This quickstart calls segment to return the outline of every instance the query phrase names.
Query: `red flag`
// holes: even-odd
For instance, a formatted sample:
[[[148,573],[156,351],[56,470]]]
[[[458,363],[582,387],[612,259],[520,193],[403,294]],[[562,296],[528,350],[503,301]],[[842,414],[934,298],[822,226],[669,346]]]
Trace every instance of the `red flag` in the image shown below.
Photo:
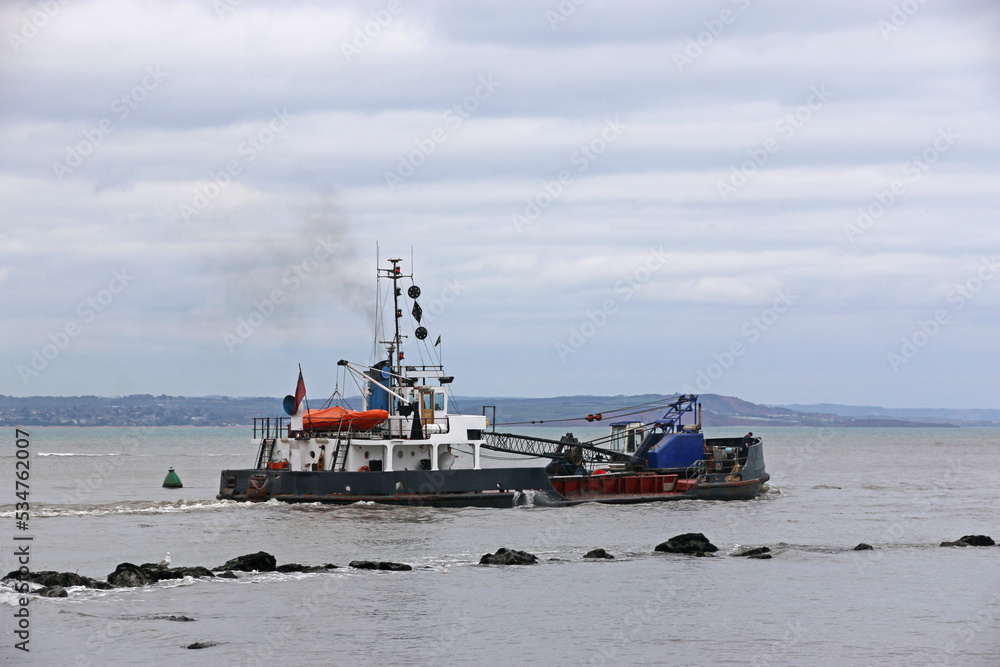
[[[306,393],[304,382],[301,370],[300,371],[297,386],[295,393],[294,413],[297,414],[299,410],[299,406]]]

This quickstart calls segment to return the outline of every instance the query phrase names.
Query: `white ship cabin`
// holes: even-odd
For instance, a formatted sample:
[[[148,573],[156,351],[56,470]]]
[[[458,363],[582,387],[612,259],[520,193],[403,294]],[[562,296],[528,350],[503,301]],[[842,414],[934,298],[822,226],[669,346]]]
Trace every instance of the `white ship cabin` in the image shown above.
[[[273,429],[275,437],[269,437],[263,428],[255,428],[254,439],[261,447],[261,461],[268,461],[268,467],[304,471],[383,472],[419,470],[479,469],[482,434],[487,426],[487,418],[482,415],[449,414],[447,393],[444,386],[453,379],[442,375],[439,367],[412,367],[406,367],[407,375],[394,384],[388,381],[388,375],[372,377],[378,370],[367,372],[367,393],[364,410],[387,410],[390,416],[369,430],[303,431],[303,413],[280,419],[288,426]],[[438,379],[438,386],[426,385],[427,379]],[[273,440],[268,456],[268,440]]]
[[[643,422],[616,422],[611,424],[611,436],[608,445],[608,449],[617,452],[630,454],[635,452],[642,442],[647,432],[648,428]]]

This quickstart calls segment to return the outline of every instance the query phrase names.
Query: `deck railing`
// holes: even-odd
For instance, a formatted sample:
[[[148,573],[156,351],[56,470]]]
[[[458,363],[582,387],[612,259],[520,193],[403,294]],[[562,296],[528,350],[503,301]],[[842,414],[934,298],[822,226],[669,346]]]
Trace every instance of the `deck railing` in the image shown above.
[[[253,419],[253,439],[256,440],[268,438],[278,438],[287,437],[288,431],[289,418],[285,417],[261,417]]]

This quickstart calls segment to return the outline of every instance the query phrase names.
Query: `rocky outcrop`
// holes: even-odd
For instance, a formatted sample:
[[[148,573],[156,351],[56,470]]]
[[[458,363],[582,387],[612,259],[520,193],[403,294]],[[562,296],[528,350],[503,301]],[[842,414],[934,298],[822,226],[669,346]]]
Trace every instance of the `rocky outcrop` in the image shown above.
[[[118,565],[114,571],[107,578],[109,584],[114,587],[132,587],[148,585],[164,580],[180,579],[189,576],[196,578],[215,577],[214,573],[206,568],[200,566],[171,568],[158,564],[147,563],[140,565],[125,562]]]
[[[64,587],[57,585],[36,590],[35,593],[41,597],[59,598],[68,597],[68,593]]]
[[[81,586],[97,589],[104,589],[145,586],[165,580],[181,579],[185,577],[202,578],[218,577],[234,579],[238,577],[233,570],[247,572],[268,572],[277,571],[285,573],[301,572],[308,573],[326,572],[339,566],[329,563],[313,566],[294,563],[277,566],[273,555],[262,551],[232,559],[213,571],[201,566],[171,568],[161,563],[145,563],[138,565],[128,562],[120,563],[113,572],[106,577],[106,581],[90,578],[76,573],[51,571],[31,572],[12,571],[3,577],[2,581],[21,581],[39,584],[43,587],[31,593],[46,597],[67,597],[66,587]],[[409,565],[385,562],[357,561],[364,569],[395,570],[412,570]],[[364,565],[371,562],[371,567]]]
[[[131,563],[120,563],[112,573],[107,576],[108,582],[115,587],[135,587],[147,585],[156,581],[150,575],[139,566]]]
[[[292,563],[277,566],[276,571],[284,573],[311,573],[324,572],[332,569],[336,569],[338,566],[329,563],[315,566],[310,566]]]
[[[276,560],[274,556],[266,552],[261,551],[256,553],[244,555],[230,560],[223,565],[212,569],[216,571],[229,570],[250,572],[254,571],[263,572],[269,572],[276,571]]]
[[[3,581],[14,580],[26,581],[39,584],[46,587],[56,587],[67,588],[73,586],[82,586],[97,589],[108,589],[113,588],[108,582],[94,579],[76,573],[51,571],[29,572],[23,575],[16,569],[3,577]]]
[[[478,563],[486,565],[525,565],[537,563],[537,556],[524,551],[515,550],[504,548],[500,548],[493,554],[484,554]]]
[[[413,570],[411,566],[407,564],[388,562],[364,561],[359,560],[350,562],[349,566],[356,569],[376,570],[397,571],[406,571]]]
[[[859,543],[858,545],[854,547],[853,551],[873,550],[872,546],[866,543]]]
[[[760,547],[747,549],[733,554],[732,555],[736,557],[743,557],[755,559],[768,559],[772,558],[769,547],[764,546]]]
[[[943,547],[948,546],[966,547],[967,546],[995,546],[995,542],[991,537],[984,535],[967,535],[953,542],[943,542],[939,545]]]
[[[188,649],[203,649],[213,647],[219,644],[216,642],[195,642],[185,647]]]
[[[602,548],[598,548],[590,551],[583,556],[583,558],[588,559],[614,559],[614,556]]]
[[[697,555],[704,555],[718,551],[718,547],[714,546],[702,533],[686,533],[671,538],[655,547],[655,551],[671,553],[677,553]]]

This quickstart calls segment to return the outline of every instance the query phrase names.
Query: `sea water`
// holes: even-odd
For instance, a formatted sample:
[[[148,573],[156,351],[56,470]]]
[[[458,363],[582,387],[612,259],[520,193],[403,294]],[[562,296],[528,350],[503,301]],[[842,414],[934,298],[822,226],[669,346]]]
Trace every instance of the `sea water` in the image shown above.
[[[215,500],[221,469],[248,467],[256,454],[246,428],[42,428],[30,428],[30,522],[27,532],[15,528],[15,431],[5,429],[0,506],[3,572],[18,568],[14,537],[30,535],[30,567],[104,578],[119,562],[158,562],[170,551],[173,566],[217,566],[238,555],[267,550],[281,563],[341,565],[325,574],[257,574],[231,579],[187,579],[112,591],[71,588],[67,599],[30,599],[30,653],[15,649],[18,597],[8,585],[0,588],[4,662],[49,665],[150,664],[464,665],[469,664],[814,665],[1000,665],[1000,548],[939,547],[966,534],[1000,535],[1000,429],[848,429],[758,428],[771,480],[759,500],[729,502],[688,500],[636,505],[446,509],[371,505],[245,504]],[[656,544],[685,532],[702,532],[720,551],[704,558],[653,552]],[[526,550],[540,557],[537,566],[478,566],[479,556],[502,547]],[[412,564],[410,572],[373,572],[346,567],[359,558]],[[571,430],[583,440],[603,434],[604,428],[538,429],[525,432],[552,438]],[[730,556],[744,547],[769,546],[773,559],[753,560]],[[588,561],[582,555],[597,546],[612,552],[615,560]],[[171,491],[160,486],[172,466],[185,486]],[[745,429],[717,428],[710,436],[741,435]],[[861,541],[873,545],[872,551],[853,551]],[[186,648],[196,642],[215,644],[203,649]]]

